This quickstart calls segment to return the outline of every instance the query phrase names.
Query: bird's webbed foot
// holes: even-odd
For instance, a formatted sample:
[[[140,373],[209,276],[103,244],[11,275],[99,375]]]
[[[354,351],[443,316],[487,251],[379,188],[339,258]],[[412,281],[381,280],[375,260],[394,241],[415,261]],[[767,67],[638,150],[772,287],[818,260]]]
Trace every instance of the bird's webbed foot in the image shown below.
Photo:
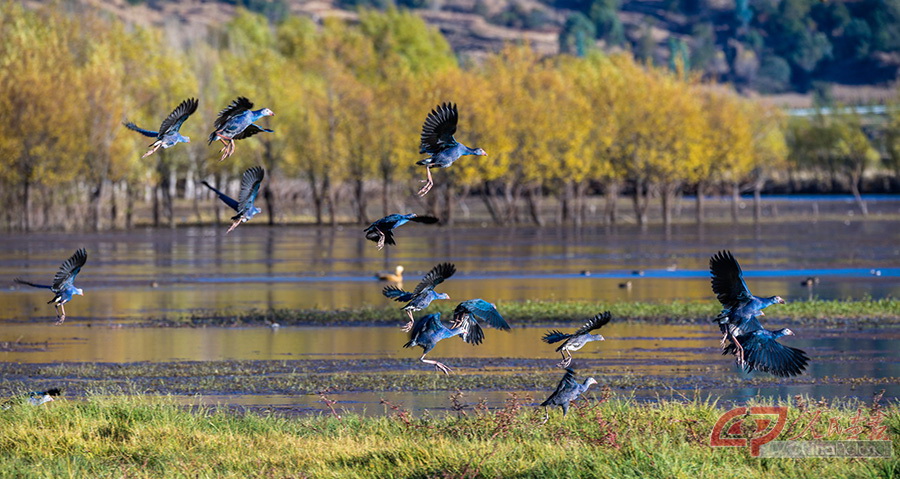
[[[418,197],[423,197],[431,190],[434,185],[432,175],[430,171],[430,168],[426,167],[427,176],[427,180],[422,180],[425,184],[417,193]]]
[[[241,217],[240,219],[234,220],[234,221],[230,228],[226,231],[226,234],[230,233],[232,231],[243,222]]]

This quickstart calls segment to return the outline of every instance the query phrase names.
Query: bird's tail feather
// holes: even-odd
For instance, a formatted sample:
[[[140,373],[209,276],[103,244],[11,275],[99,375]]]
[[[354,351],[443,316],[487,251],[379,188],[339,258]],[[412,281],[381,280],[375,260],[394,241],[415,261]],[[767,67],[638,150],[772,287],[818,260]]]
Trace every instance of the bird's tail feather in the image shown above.
[[[14,281],[16,283],[25,285],[37,288],[47,289],[51,289],[52,287],[53,286],[37,284],[26,281],[19,278],[15,278]]]
[[[417,345],[414,338],[403,345],[404,348],[409,348]]]

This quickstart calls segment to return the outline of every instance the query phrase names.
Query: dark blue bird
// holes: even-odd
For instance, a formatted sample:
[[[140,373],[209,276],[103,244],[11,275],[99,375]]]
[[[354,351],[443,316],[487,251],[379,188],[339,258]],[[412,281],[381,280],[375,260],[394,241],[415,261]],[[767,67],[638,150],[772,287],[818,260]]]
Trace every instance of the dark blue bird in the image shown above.
[[[437,370],[448,374],[453,370],[445,365],[437,361],[425,359],[426,355],[443,339],[459,336],[466,342],[473,345],[481,344],[485,335],[477,320],[483,321],[495,328],[508,331],[510,327],[491,304],[481,299],[467,301],[458,305],[454,314],[454,323],[450,329],[444,326],[440,319],[441,314],[437,313],[426,315],[415,322],[410,335],[410,341],[404,344],[405,348],[419,346],[424,350],[420,360],[425,363],[434,365]]]
[[[409,331],[413,326],[413,312],[427,308],[434,299],[450,299],[449,295],[445,293],[436,293],[433,288],[452,276],[456,272],[455,265],[448,263],[442,263],[437,265],[428,273],[423,278],[412,292],[407,292],[390,284],[383,289],[383,295],[398,302],[408,302],[402,309],[409,315],[409,322],[403,327],[403,331]]]
[[[449,103],[443,103],[435,108],[426,118],[421,135],[420,154],[431,154],[430,157],[420,160],[415,164],[425,166],[427,174],[426,184],[418,192],[418,196],[423,196],[429,192],[433,185],[433,180],[430,168],[446,168],[461,157],[468,155],[487,156],[486,152],[480,148],[472,149],[456,141],[454,137],[457,128],[458,118],[457,105]]]
[[[590,319],[580,328],[571,334],[566,334],[556,330],[549,331],[542,339],[545,343],[552,344],[560,341],[564,341],[555,351],[561,353],[563,359],[559,364],[560,367],[568,368],[572,361],[572,356],[570,351],[578,350],[591,341],[603,341],[606,339],[600,334],[594,335],[589,332],[600,328],[608,323],[612,317],[609,311],[597,315]]]
[[[61,395],[61,390],[57,388],[52,388],[46,391],[36,391],[27,393],[24,397],[18,398],[11,398],[3,401],[0,405],[0,409],[7,410],[20,403],[27,400],[28,404],[36,406],[49,402],[54,401],[54,397]]]
[[[729,251],[721,251],[710,258],[711,283],[713,291],[724,308],[715,321],[717,321],[723,334],[723,344],[730,341],[724,348],[723,354],[734,354],[739,365],[743,366],[746,371],[759,370],[783,377],[799,375],[805,369],[809,359],[804,351],[782,345],[776,340],[781,337],[795,334],[788,328],[773,331],[764,329],[757,318],[764,315],[763,309],[774,304],[785,304],[784,300],[778,296],[762,297],[753,296],[743,279],[741,267]]]
[[[190,138],[180,134],[179,129],[187,118],[196,111],[199,101],[193,97],[185,100],[166,117],[161,124],[159,131],[154,131],[142,129],[132,122],[124,122],[125,127],[149,137],[155,137],[157,140],[149,145],[150,149],[141,157],[144,158],[152,154],[160,148],[167,149],[181,142],[190,143]]]
[[[86,262],[87,254],[85,249],[81,248],[74,253],[70,258],[63,262],[55,276],[52,285],[43,285],[33,283],[17,278],[14,281],[20,284],[26,285],[38,288],[48,289],[55,294],[54,298],[47,302],[48,304],[55,303],[56,310],[58,319],[56,323],[58,325],[63,323],[66,317],[65,309],[63,305],[71,300],[74,295],[83,295],[83,290],[74,286],[74,280],[79,273]]]
[[[54,401],[54,397],[59,396],[61,393],[60,389],[56,388],[52,388],[46,391],[32,392],[28,393],[28,402],[32,405],[38,406],[47,402]]]
[[[438,222],[438,219],[430,216],[419,216],[415,214],[391,214],[374,222],[364,230],[366,234],[366,238],[371,241],[376,242],[379,250],[383,248],[385,244],[395,245],[392,230],[411,221],[426,224],[433,224]]]
[[[570,402],[575,400],[582,394],[587,391],[590,386],[598,382],[592,377],[588,377],[583,383],[578,383],[575,378],[576,374],[573,369],[567,368],[565,374],[559,383],[556,389],[541,405],[545,407],[550,406],[561,406],[563,410],[563,417],[567,414],[569,408]],[[547,411],[545,422],[549,417],[549,411]]]
[[[225,145],[222,149],[223,154],[220,161],[232,155],[235,149],[234,140],[247,138],[261,132],[273,132],[273,130],[260,127],[254,123],[266,116],[274,116],[273,112],[267,108],[252,110],[254,104],[244,97],[239,97],[228,106],[220,112],[214,124],[214,131],[209,135],[208,144],[218,139]]]
[[[262,167],[256,166],[245,171],[242,178],[238,202],[210,185],[205,181],[201,182],[206,186],[216,193],[221,200],[227,205],[236,211],[236,215],[232,217],[233,223],[226,233],[230,233],[234,229],[242,223],[249,220],[262,211],[253,204],[258,195],[261,182],[263,180],[265,173]]]

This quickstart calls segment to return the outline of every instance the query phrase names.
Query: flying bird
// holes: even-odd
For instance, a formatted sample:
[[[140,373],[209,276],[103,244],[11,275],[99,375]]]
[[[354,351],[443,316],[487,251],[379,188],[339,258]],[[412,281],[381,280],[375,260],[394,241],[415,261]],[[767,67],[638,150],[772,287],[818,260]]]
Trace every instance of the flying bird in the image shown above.
[[[481,344],[483,337],[483,331],[475,320],[485,322],[491,326],[500,330],[509,331],[510,327],[500,314],[495,305],[482,299],[472,299],[459,303],[454,310],[453,315],[453,322],[450,329],[456,329],[464,326],[468,324],[470,330],[468,334],[471,335],[472,340],[467,342],[474,344]]]
[[[385,281],[397,285],[402,288],[404,266],[398,265],[395,269],[394,273],[386,272],[382,272],[376,273],[375,277],[381,281]]]
[[[809,359],[804,351],[782,345],[776,340],[784,336],[794,335],[793,331],[787,328],[772,331],[763,328],[758,318],[764,315],[763,309],[774,304],[785,304],[780,296],[760,297],[752,295],[743,278],[740,265],[730,251],[721,251],[711,257],[710,266],[712,289],[723,306],[723,310],[714,320],[718,323],[723,334],[723,354],[734,354],[738,364],[748,371],[759,370],[783,377],[799,375],[806,367]]]
[[[555,350],[561,353],[563,360],[559,363],[559,367],[568,368],[572,361],[571,351],[578,350],[591,341],[604,341],[605,339],[601,334],[590,334],[591,331],[599,329],[608,323],[612,317],[608,310],[591,318],[580,328],[571,334],[566,334],[556,330],[552,330],[547,332],[542,339],[546,343],[551,344],[562,341],[564,342]]]
[[[366,234],[366,238],[371,241],[376,242],[379,250],[383,248],[385,244],[396,245],[392,232],[394,229],[411,221],[426,224],[433,224],[438,222],[438,219],[430,216],[419,216],[415,214],[391,214],[374,222],[364,230]]]
[[[440,263],[433,268],[430,272],[426,274],[412,292],[407,292],[390,284],[382,290],[384,296],[399,302],[408,302],[402,309],[409,315],[409,322],[403,327],[403,331],[409,331],[413,326],[414,319],[413,312],[427,308],[434,299],[450,299],[449,295],[445,293],[438,293],[434,291],[434,287],[451,277],[456,271],[455,265],[451,263]]]
[[[257,198],[261,182],[263,180],[265,173],[262,167],[256,166],[247,170],[243,173],[238,202],[210,185],[205,181],[201,182],[218,195],[219,198],[227,205],[236,211],[236,215],[232,217],[233,223],[226,233],[229,233],[242,223],[248,221],[262,210],[254,205],[255,199]]]
[[[563,377],[557,386],[556,390],[540,405],[544,407],[551,406],[561,406],[563,410],[563,417],[567,414],[569,408],[570,402],[575,400],[582,394],[587,391],[590,386],[598,382],[592,377],[588,377],[583,383],[578,383],[575,378],[576,373],[572,368],[567,368]],[[549,418],[549,411],[546,411],[545,423]]]
[[[430,168],[446,168],[461,157],[468,155],[487,156],[486,152],[480,148],[472,149],[456,141],[454,137],[457,128],[458,118],[457,105],[449,103],[442,103],[429,113],[424,123],[421,135],[420,154],[430,154],[431,156],[415,163],[426,167],[427,179],[422,181],[426,183],[417,193],[420,197],[426,195],[434,185]]]
[[[254,123],[265,116],[274,116],[273,112],[267,108],[252,110],[254,104],[244,97],[238,97],[227,107],[221,110],[214,124],[214,131],[209,135],[208,144],[216,140],[222,141],[224,145],[222,149],[223,154],[219,161],[223,160],[232,155],[235,149],[234,140],[247,138],[261,132],[273,132],[273,130],[260,127]]]
[[[476,319],[476,315],[466,313],[458,317],[454,314],[454,320],[458,323],[451,328],[444,326],[440,319],[441,313],[433,313],[425,316],[416,321],[410,333],[410,340],[404,344],[404,348],[419,346],[424,350],[420,358],[421,362],[434,365],[437,370],[448,374],[453,370],[439,361],[425,359],[426,356],[440,340],[457,336],[461,336],[464,342],[474,345],[480,344],[484,337],[483,331]],[[488,314],[477,317],[489,325],[502,330],[510,330],[509,325],[497,314]]]
[[[125,127],[149,137],[154,137],[157,139],[149,145],[150,149],[142,155],[143,159],[155,152],[161,147],[165,149],[172,147],[181,142],[190,143],[190,138],[180,134],[179,130],[186,119],[195,112],[198,106],[198,100],[194,98],[189,98],[177,106],[163,121],[158,131],[145,130],[139,127],[134,123],[129,121],[124,123]]]
[[[37,288],[48,289],[55,294],[54,298],[50,300],[47,304],[55,303],[55,307],[58,319],[56,323],[58,325],[62,324],[67,316],[63,305],[67,302],[71,301],[74,295],[83,295],[83,290],[74,286],[74,280],[79,273],[86,262],[87,258],[86,249],[82,248],[75,252],[72,256],[62,263],[59,270],[55,276],[52,285],[44,285],[32,283],[18,278],[14,280],[17,283],[30,286]]]

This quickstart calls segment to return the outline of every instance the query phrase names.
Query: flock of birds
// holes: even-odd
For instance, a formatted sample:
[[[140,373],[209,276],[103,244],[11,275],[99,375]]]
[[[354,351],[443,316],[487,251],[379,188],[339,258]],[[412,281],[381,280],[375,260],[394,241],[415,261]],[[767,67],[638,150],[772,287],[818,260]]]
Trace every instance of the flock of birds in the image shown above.
[[[709,261],[713,292],[724,307],[715,320],[722,333],[723,355],[733,355],[738,365],[747,372],[759,370],[783,377],[801,374],[810,359],[803,351],[782,345],[777,339],[794,333],[790,329],[766,330],[759,321],[766,307],[785,302],[779,296],[759,297],[752,295],[744,280],[740,266],[730,251],[720,251]],[[440,313],[431,313],[416,319],[414,313],[426,309],[435,300],[451,299],[434,289],[457,272],[454,264],[445,262],[435,265],[410,292],[393,284],[402,284],[402,266],[379,277],[392,283],[381,291],[385,297],[406,304],[401,308],[408,320],[402,329],[410,335],[405,348],[417,346],[424,349],[419,361],[433,366],[438,371],[449,375],[453,369],[442,363],[425,357],[439,341],[458,336],[466,343],[477,345],[484,341],[484,333],[480,323],[506,332],[511,329],[494,304],[479,298],[466,300],[455,307],[449,327],[442,322]],[[420,153],[431,155],[416,163],[426,167],[427,179],[417,194],[423,197],[434,185],[430,168],[447,168],[463,155],[487,155],[482,148],[472,149],[454,140],[459,115],[456,105],[444,102],[429,113],[422,128]],[[611,322],[611,313],[606,311],[587,320],[580,328],[569,334],[556,330],[548,331],[541,340],[549,344],[561,343],[555,350],[563,356],[558,366],[566,370],[555,391],[540,406],[560,406],[566,415],[570,403],[598,382],[592,376],[578,383],[575,370],[571,368],[572,354],[590,342],[604,340],[603,335],[591,333]],[[262,118],[275,114],[267,108],[253,110],[253,103],[240,96],[219,113],[207,142],[219,141],[223,142],[221,162],[235,152],[235,140],[247,138],[261,132],[274,132],[255,124]],[[47,303],[56,306],[57,324],[62,324],[66,317],[64,305],[84,292],[73,283],[87,261],[87,252],[83,247],[62,263],[50,286],[15,278],[16,283],[50,290],[55,296]],[[142,157],[148,157],[160,148],[166,149],[191,139],[180,134],[180,128],[188,117],[197,110],[198,100],[191,98],[181,103],[162,123],[158,131],[145,130],[128,121],[124,124],[127,128],[156,139]],[[228,233],[260,212],[254,203],[265,175],[262,166],[254,166],[244,172],[237,201],[203,181],[225,204],[237,212]],[[374,222],[365,229],[365,238],[376,243],[379,251],[386,245],[396,245],[393,230],[409,222],[432,224],[439,222],[437,218],[412,214],[391,214]],[[60,391],[54,390],[32,394],[37,404],[51,400]]]

